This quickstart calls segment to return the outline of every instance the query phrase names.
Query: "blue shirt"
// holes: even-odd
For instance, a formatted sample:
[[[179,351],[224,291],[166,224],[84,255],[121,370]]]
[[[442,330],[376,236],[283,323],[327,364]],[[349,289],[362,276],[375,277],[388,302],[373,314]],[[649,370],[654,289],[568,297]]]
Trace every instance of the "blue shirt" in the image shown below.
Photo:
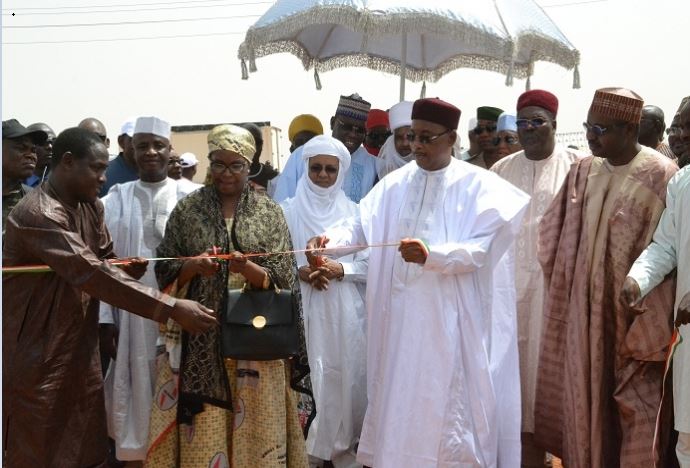
[[[121,152],[117,157],[110,162],[105,174],[107,180],[106,181],[102,188],[99,196],[101,197],[105,196],[113,185],[133,181],[139,179],[138,170],[128,165],[125,161],[123,154]]]

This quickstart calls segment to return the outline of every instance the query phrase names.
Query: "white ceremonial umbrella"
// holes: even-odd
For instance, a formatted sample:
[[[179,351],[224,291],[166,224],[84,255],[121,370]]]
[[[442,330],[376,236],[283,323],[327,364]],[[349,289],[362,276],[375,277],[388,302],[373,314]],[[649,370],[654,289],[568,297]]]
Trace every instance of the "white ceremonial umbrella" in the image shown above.
[[[298,57],[307,71],[313,68],[317,88],[321,89],[319,72],[342,67],[359,66],[400,75],[400,100],[404,99],[405,80],[420,81],[435,81],[456,68],[471,68],[495,71],[506,75],[506,85],[512,85],[513,78],[527,78],[527,89],[535,61],[548,61],[574,71],[573,87],[579,88],[579,53],[542,9],[532,0],[278,0],[247,32],[238,52],[241,61],[243,80],[256,70],[256,58],[287,51]]]

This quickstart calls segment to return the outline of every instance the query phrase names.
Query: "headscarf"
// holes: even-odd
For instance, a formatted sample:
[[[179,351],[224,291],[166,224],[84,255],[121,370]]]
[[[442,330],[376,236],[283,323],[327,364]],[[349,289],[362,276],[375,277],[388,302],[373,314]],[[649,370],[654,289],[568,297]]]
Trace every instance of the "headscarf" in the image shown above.
[[[389,173],[403,166],[414,159],[414,153],[410,152],[407,156],[401,156],[398,152],[395,146],[395,133],[389,137],[381,148],[377,159],[376,160],[376,167],[378,178],[380,180]]]
[[[351,159],[349,151],[339,140],[327,135],[321,135],[313,138],[303,146],[302,157],[306,168],[297,185],[295,196],[291,203],[296,222],[300,227],[293,232],[293,244],[297,246],[305,246],[309,238],[322,233],[351,214],[353,204],[342,189],[345,175],[350,165]],[[309,177],[309,159],[319,155],[335,156],[339,162],[339,171],[335,182],[332,186],[325,188],[314,184]],[[302,264],[306,261],[298,255],[298,264]]]
[[[232,151],[240,155],[251,164],[253,156],[256,151],[256,146],[254,138],[250,132],[244,128],[237,126],[228,124],[224,124],[215,127],[210,131],[207,137],[209,152],[209,156],[213,151],[220,150],[225,150]]]

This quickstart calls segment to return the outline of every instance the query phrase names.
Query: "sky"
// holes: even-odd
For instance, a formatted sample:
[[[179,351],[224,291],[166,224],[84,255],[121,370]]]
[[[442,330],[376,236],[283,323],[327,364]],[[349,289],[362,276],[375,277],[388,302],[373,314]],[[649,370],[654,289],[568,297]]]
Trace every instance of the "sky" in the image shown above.
[[[341,94],[359,93],[376,108],[388,108],[399,99],[399,77],[360,68],[347,68],[321,73],[322,90],[316,90],[312,72],[305,71],[295,56],[282,54],[257,59],[258,71],[243,81],[237,51],[246,31],[273,3],[259,0],[64,0],[6,0],[2,2],[2,119],[15,118],[25,125],[41,120],[58,131],[74,125],[87,116],[97,117],[107,126],[113,154],[121,123],[131,115],[156,115],[176,125],[188,125],[248,121],[268,121],[282,129],[282,151],[288,151],[287,128],[294,115],[314,113],[326,127]],[[572,90],[573,72],[548,63],[537,63],[531,87],[552,90],[559,98],[558,131],[580,131],[595,89],[608,86],[628,87],[665,111],[668,125],[682,97],[690,94],[690,62],[683,51],[690,9],[688,0],[537,0],[581,55],[580,71],[582,88]],[[506,87],[504,75],[480,70],[462,69],[451,72],[435,83],[427,83],[427,97],[437,96],[458,106],[463,111],[460,126],[463,130],[479,105],[491,105],[510,110],[525,87],[525,80],[515,80],[513,87]],[[406,99],[418,99],[421,83],[407,82]]]

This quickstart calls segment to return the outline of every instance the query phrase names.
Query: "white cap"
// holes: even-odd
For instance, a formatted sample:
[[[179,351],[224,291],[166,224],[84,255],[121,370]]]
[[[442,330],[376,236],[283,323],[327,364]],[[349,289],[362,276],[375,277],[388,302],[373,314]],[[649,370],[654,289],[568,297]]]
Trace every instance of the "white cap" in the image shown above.
[[[504,131],[508,131],[517,132],[516,116],[511,114],[504,112],[499,116],[497,123],[497,132]]]
[[[471,117],[468,124],[468,132],[473,130],[475,129],[477,125],[477,121],[476,117]]]
[[[402,101],[391,107],[389,111],[390,130],[395,130],[404,126],[411,126],[412,120],[411,115],[414,102],[409,101]]]
[[[137,117],[131,116],[126,119],[126,121],[122,124],[121,129],[119,135],[125,135],[125,134],[131,137],[133,136],[135,124]]]
[[[198,160],[195,154],[190,152],[185,152],[187,153],[183,153],[180,157],[182,167],[192,167],[198,164]]]
[[[156,117],[150,116],[152,117],[141,117],[137,118],[134,128],[134,134],[141,133],[147,133],[156,135],[170,140],[171,131],[171,127],[169,123]]]

